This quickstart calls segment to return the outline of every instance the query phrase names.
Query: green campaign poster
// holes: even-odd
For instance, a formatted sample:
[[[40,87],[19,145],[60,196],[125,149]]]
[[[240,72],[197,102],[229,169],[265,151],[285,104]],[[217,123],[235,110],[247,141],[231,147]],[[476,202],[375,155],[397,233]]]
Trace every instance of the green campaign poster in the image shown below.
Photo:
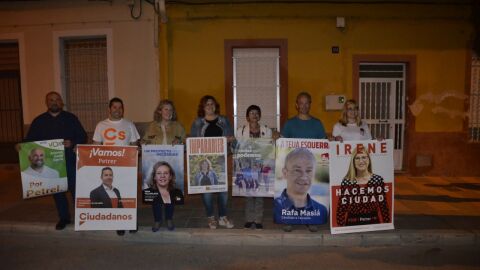
[[[21,149],[19,153],[19,157],[23,192],[23,198],[25,199],[67,191],[68,189],[66,168],[63,142],[62,138],[57,140],[52,140],[29,142],[21,144]]]

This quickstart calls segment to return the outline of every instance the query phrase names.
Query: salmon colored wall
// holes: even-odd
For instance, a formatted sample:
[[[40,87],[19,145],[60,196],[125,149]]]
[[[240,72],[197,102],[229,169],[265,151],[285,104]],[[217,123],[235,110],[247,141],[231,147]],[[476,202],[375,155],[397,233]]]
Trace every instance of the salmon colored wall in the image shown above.
[[[324,97],[328,94],[343,94],[352,97],[352,55],[365,54],[380,54],[415,55],[417,60],[416,95],[419,99],[415,102],[416,113],[415,130],[419,132],[458,132],[462,130],[464,107],[466,49],[472,34],[472,28],[468,21],[470,10],[469,6],[427,5],[365,5],[281,4],[209,5],[194,6],[169,4],[167,8],[168,22],[160,36],[168,49],[161,51],[160,57],[168,68],[161,70],[161,76],[167,83],[161,87],[176,104],[180,120],[188,130],[196,114],[196,105],[203,94],[213,94],[224,106],[224,57],[223,47],[225,39],[265,39],[284,38],[288,40],[288,62],[289,100],[293,101],[297,93],[304,90],[310,92],[313,98],[312,114],[322,120],[327,130],[330,131],[341,113],[325,111]],[[347,26],[343,32],[335,27],[335,16],[344,16]],[[290,102],[288,109],[289,117],[295,114],[294,104]],[[331,54],[331,46],[340,46],[340,54]],[[453,97],[443,98],[447,94],[453,94]]]
[[[142,17],[138,21],[131,18],[129,9],[125,1],[114,1],[114,3],[75,3],[71,1],[64,3],[55,3],[0,3],[0,43],[9,40],[20,40],[20,57],[24,59],[21,72],[22,80],[22,92],[24,112],[24,123],[29,124],[39,114],[45,111],[44,95],[53,90],[62,91],[55,85],[61,74],[55,73],[54,52],[54,35],[59,32],[65,33],[105,31],[111,33],[112,44],[111,48],[113,68],[110,72],[112,89],[110,97],[117,96],[123,99],[126,107],[125,116],[130,119],[137,122],[151,121],[159,98],[158,51],[154,43],[155,33],[153,8],[148,5],[144,6]],[[107,117],[107,108],[105,108],[105,117]]]

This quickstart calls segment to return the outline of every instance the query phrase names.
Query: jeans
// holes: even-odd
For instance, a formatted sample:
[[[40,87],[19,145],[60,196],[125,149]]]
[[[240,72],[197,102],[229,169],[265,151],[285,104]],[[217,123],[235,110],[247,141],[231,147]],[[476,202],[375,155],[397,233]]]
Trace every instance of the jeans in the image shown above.
[[[202,198],[205,208],[207,217],[215,216],[214,215],[213,202],[213,198],[214,194],[216,194],[217,198],[217,202],[218,212],[219,217],[222,217],[227,215],[227,209],[228,192],[221,192],[217,193],[205,193],[202,194]]]
[[[164,206],[165,210],[165,219],[167,220],[171,220],[173,219],[174,209],[174,204],[170,203],[171,204],[164,204],[162,200],[160,195],[154,199],[152,203],[152,209],[154,217],[154,221],[157,222],[162,222],[162,205]]]

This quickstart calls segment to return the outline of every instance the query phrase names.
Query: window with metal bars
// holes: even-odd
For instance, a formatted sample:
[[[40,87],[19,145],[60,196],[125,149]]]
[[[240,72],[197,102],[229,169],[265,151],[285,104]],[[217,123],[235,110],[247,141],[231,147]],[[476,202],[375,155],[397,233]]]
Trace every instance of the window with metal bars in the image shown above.
[[[468,134],[470,142],[480,143],[480,57],[473,55],[471,65],[471,73],[470,96],[469,116],[468,125]]]
[[[95,127],[98,122],[106,117],[106,110],[109,98],[108,93],[107,58],[107,46],[106,37],[101,37],[75,38],[61,39],[62,71],[62,77],[63,89],[65,97],[65,104],[68,110],[76,115],[80,120],[85,129],[89,135],[93,134]]]

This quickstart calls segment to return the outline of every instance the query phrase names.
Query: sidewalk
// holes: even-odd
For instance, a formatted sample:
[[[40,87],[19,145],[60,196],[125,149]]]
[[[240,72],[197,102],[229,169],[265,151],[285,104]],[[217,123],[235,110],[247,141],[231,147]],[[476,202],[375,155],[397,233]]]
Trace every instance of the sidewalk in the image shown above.
[[[214,230],[208,229],[203,206],[199,195],[191,195],[186,198],[185,205],[176,207],[174,218],[176,229],[173,233],[164,228],[155,234],[150,231],[153,219],[150,205],[143,205],[139,200],[138,215],[139,232],[132,234],[127,233],[124,237],[119,237],[112,231],[74,232],[72,224],[63,231],[55,231],[54,226],[58,220],[52,197],[44,197],[25,200],[21,199],[21,185],[18,165],[0,165],[0,233],[44,233],[53,234],[57,237],[111,239],[117,241],[137,241],[190,244],[286,246],[368,246],[403,245],[480,245],[480,177],[417,177],[397,176],[395,180],[395,213],[394,220],[395,230],[337,235],[330,235],[329,225],[322,225],[317,233],[311,233],[303,226],[296,226],[294,232],[288,233],[282,232],[282,225],[273,224],[273,200],[265,198],[264,230],[243,229],[244,219],[244,199],[237,197],[229,198],[228,206],[229,216],[235,223],[235,228],[230,230],[221,228]],[[74,211],[71,207],[72,216]]]

